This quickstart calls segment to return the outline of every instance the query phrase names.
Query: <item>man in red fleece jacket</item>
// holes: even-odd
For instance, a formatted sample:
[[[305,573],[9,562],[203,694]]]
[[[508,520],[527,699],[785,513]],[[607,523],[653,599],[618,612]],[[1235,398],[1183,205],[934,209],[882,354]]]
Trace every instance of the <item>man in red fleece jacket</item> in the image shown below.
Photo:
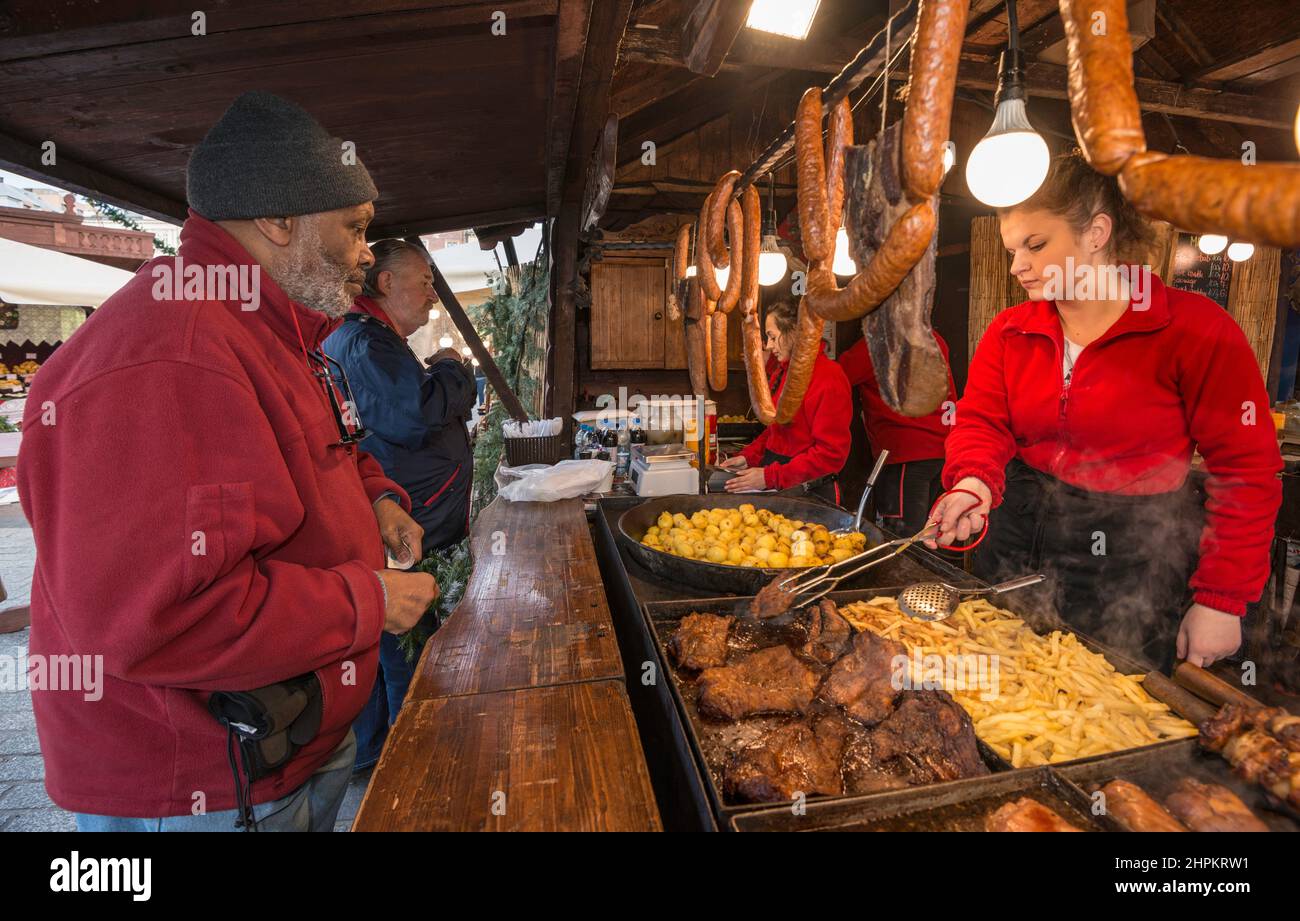
[[[349,407],[320,375],[319,344],[350,306],[371,257],[363,237],[377,192],[363,165],[340,157],[340,144],[302,109],[268,93],[247,93],[235,101],[191,155],[187,178],[190,210],[178,256],[150,261],[46,362],[29,398],[18,486],[39,550],[32,588],[31,654],[37,662],[63,656],[102,665],[102,685],[95,695],[71,687],[32,687],[49,797],[74,813],[82,830],[231,830],[252,820],[263,829],[332,829],[356,748],[349,728],[373,687],[381,631],[403,632],[417,621],[438,591],[431,575],[384,570],[384,547],[420,546],[421,530],[403,509],[410,500],[356,445]],[[208,710],[212,693],[252,690],[311,675],[319,684],[319,728],[288,762],[245,788],[229,764],[227,731]]]

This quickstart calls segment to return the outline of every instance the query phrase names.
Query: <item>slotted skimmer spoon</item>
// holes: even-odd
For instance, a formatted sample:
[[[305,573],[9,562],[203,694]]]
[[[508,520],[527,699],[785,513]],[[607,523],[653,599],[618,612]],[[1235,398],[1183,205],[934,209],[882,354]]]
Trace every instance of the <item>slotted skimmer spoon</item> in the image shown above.
[[[1035,584],[1044,580],[1046,576],[1040,573],[1022,577],[984,588],[962,589],[946,583],[917,583],[906,588],[896,597],[900,610],[912,618],[924,621],[944,620],[953,614],[960,601],[973,596],[997,594]]]

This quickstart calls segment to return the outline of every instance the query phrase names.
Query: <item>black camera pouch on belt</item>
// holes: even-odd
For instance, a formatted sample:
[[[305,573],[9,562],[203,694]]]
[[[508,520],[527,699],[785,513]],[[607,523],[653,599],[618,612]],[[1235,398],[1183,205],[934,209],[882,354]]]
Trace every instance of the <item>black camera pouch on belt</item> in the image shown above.
[[[287,764],[298,751],[318,735],[322,716],[322,696],[319,680],[313,672],[281,682],[252,690],[213,693],[208,702],[209,711],[228,730],[228,754],[236,785],[240,827],[255,828],[251,800],[251,785]],[[235,758],[236,746],[241,757],[243,772],[242,780]]]

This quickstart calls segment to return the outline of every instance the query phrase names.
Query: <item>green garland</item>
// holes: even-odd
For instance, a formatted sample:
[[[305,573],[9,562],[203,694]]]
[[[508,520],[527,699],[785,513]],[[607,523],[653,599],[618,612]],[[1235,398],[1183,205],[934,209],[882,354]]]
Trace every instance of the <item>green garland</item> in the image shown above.
[[[494,345],[494,359],[508,383],[525,406],[534,405],[542,383],[528,372],[544,353],[535,333],[545,324],[549,306],[548,257],[543,252],[536,260],[521,267],[521,290],[516,292],[500,274],[490,278],[498,293],[481,304],[468,309],[480,337],[490,338]],[[500,426],[508,417],[502,402],[496,399],[475,442],[473,517],[493,500],[497,493],[495,475],[504,447]]]
[[[409,662],[414,663],[418,658],[426,641],[446,620],[463,595],[472,569],[472,561],[469,539],[465,539],[449,548],[432,552],[413,567],[413,571],[425,572],[435,576],[439,589],[439,596],[429,608],[424,617],[414,628],[398,638],[399,647]]]
[[[94,208],[109,219],[129,229],[141,232],[146,232],[144,227],[128,213],[122,209],[102,201],[94,199],[86,199]],[[167,244],[160,238],[155,235],[153,241],[155,249],[167,255],[176,255],[176,249]]]

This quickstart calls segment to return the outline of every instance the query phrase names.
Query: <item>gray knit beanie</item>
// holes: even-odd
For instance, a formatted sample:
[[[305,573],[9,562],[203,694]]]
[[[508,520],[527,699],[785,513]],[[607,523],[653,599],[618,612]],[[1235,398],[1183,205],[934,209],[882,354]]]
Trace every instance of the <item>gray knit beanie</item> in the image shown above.
[[[248,91],[236,99],[192,152],[187,169],[187,196],[190,207],[208,220],[246,219],[319,213],[357,205],[378,198],[378,192],[366,168],[341,139],[331,136],[304,108],[271,93]]]

